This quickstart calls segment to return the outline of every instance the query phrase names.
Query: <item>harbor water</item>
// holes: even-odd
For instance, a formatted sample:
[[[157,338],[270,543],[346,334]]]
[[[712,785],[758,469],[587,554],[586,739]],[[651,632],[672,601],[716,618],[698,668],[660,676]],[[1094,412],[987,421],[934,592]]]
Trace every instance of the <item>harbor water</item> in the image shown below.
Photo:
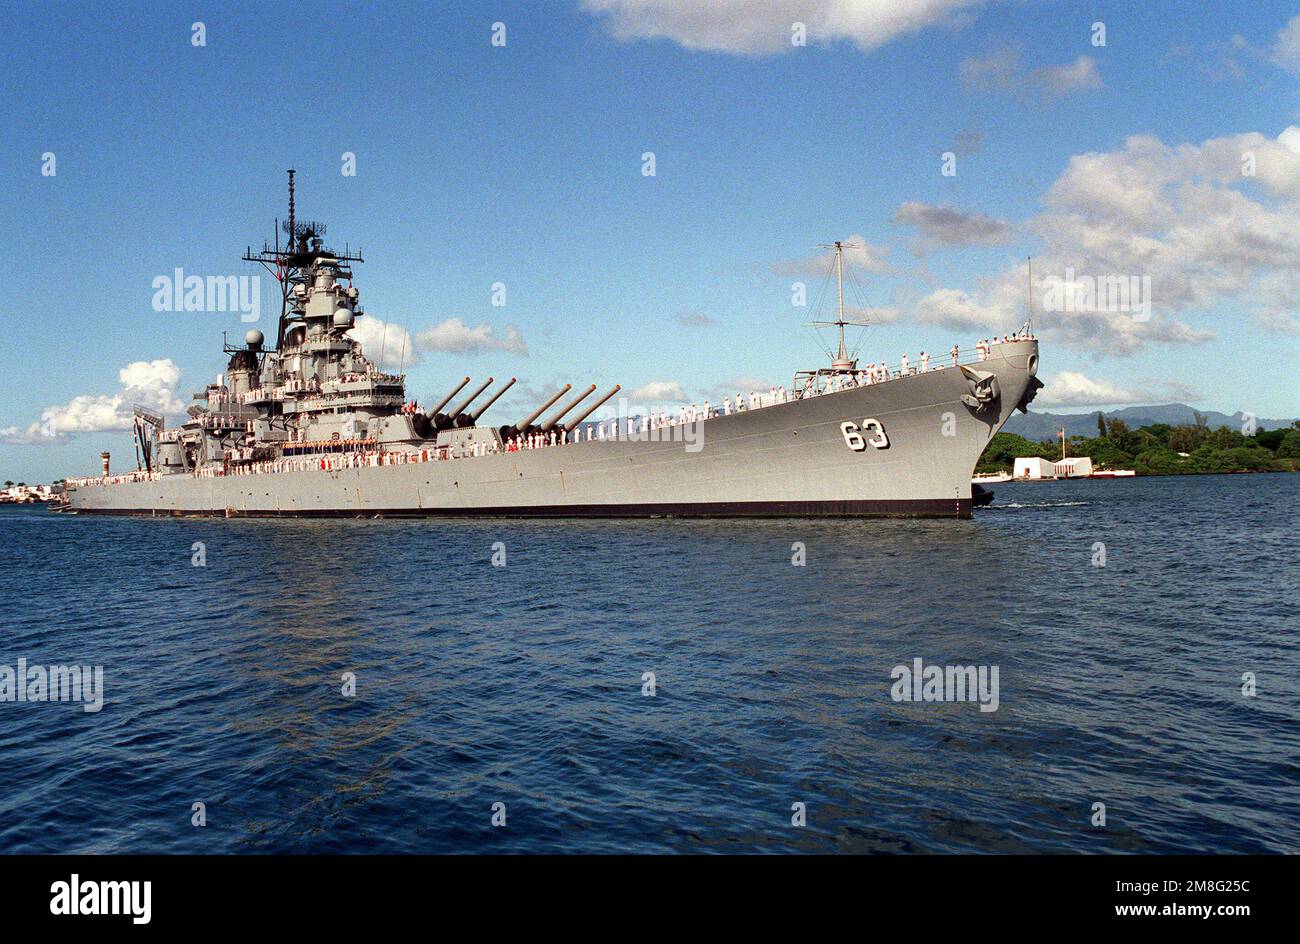
[[[1300,852],[1300,475],[1276,474],[1002,484],[974,520],[217,520],[105,518],[52,514],[38,506],[0,508],[0,666],[102,666],[102,707],[36,700],[0,701],[0,851],[13,852],[343,853],[348,852]],[[972,701],[896,701],[896,666],[995,666],[997,710]]]

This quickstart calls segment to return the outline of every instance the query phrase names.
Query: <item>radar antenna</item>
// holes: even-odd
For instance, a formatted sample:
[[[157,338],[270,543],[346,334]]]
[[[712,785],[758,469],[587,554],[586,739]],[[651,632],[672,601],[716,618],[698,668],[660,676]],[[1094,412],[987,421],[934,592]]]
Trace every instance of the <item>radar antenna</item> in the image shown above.
[[[291,237],[300,239],[326,235],[327,228],[325,224],[317,221],[285,221],[281,225],[283,231]]]

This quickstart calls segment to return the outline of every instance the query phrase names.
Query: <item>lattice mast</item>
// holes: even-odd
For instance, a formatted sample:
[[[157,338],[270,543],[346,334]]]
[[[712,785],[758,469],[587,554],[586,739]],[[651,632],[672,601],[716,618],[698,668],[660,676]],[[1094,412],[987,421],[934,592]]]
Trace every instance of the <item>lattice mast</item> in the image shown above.
[[[280,287],[281,307],[275,349],[282,348],[296,285],[307,283],[309,276],[303,271],[313,265],[319,257],[328,256],[340,263],[365,262],[359,252],[353,256],[346,244],[343,253],[324,248],[323,239],[327,229],[324,223],[312,220],[299,221],[296,216],[295,195],[295,169],[288,169],[289,195],[289,218],[282,223],[277,220],[274,245],[264,243],[261,252],[254,253],[249,246],[243,257],[244,261],[261,263],[275,278]],[[286,244],[281,248],[280,231],[286,235]]]

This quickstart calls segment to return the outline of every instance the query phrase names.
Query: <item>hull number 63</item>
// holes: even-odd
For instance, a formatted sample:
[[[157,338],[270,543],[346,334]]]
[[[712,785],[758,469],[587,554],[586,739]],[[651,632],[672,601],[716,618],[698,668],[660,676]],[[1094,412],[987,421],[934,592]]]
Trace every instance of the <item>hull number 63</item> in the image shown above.
[[[861,427],[854,423],[846,421],[840,424],[840,428],[846,443],[851,450],[860,452],[865,450],[868,445],[878,449],[885,449],[889,447],[889,440],[882,424],[876,418],[867,418],[862,421]],[[864,438],[864,434],[870,435],[871,438]]]

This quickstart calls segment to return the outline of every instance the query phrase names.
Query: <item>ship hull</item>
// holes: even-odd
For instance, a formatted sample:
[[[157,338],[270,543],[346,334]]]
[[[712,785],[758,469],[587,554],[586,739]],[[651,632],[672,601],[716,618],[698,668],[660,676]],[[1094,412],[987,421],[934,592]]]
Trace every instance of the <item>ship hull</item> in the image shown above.
[[[990,358],[973,366],[998,377],[999,400],[979,412],[960,399],[971,391],[969,380],[959,368],[947,368],[720,417],[695,424],[699,442],[611,439],[449,460],[346,469],[217,476],[166,475],[155,481],[80,485],[68,494],[69,509],[78,513],[163,516],[302,517],[490,516],[513,517],[752,517],[875,516],[970,517],[972,506],[971,474],[982,450],[1024,397],[1037,364],[1037,342],[1027,341],[996,345]],[[889,446],[854,449],[841,424],[854,423],[865,440],[877,438],[863,420],[878,420]]]

